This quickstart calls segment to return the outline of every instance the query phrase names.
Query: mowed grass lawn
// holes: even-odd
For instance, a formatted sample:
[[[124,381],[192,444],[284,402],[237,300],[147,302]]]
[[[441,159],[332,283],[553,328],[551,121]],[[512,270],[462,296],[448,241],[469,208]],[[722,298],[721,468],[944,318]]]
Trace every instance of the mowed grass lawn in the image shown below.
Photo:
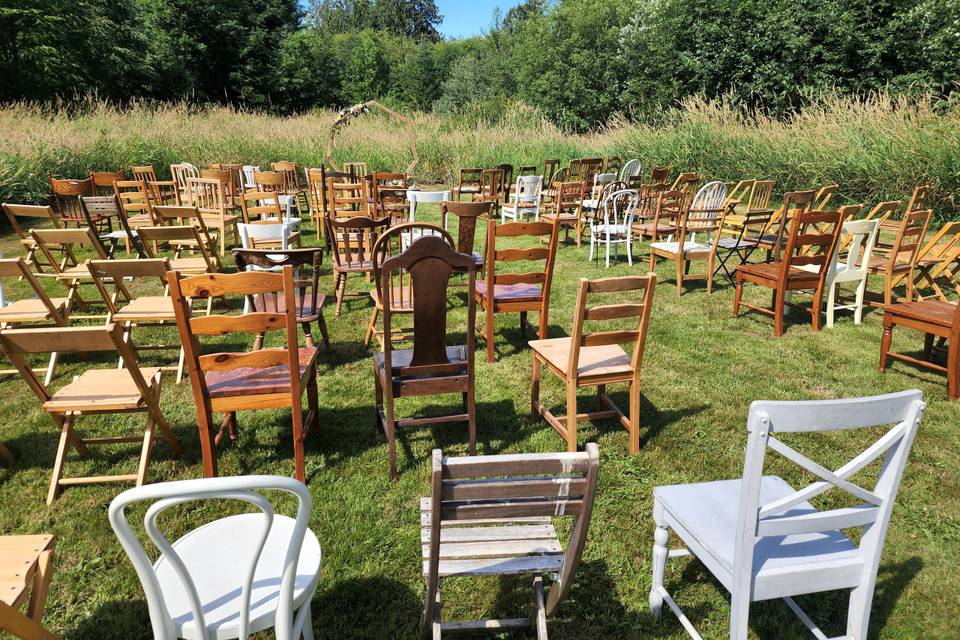
[[[860,327],[842,313],[833,329],[812,333],[806,314],[792,313],[785,337],[775,338],[771,319],[754,313],[731,319],[732,288],[723,279],[711,297],[700,282],[676,298],[670,264],[661,265],[643,368],[642,447],[638,456],[627,455],[627,432],[612,421],[580,424],[579,444],[596,440],[602,453],[599,492],[583,560],[569,598],[549,625],[554,638],[685,638],[684,631],[669,611],[655,624],[647,610],[652,540],[652,489],[656,485],[740,477],[742,472],[747,406],[754,399],[825,399],[921,388],[929,404],[897,500],[880,570],[871,623],[871,638],[957,638],[960,549],[960,404],[946,401],[944,376],[895,363],[887,374],[878,373],[881,314],[870,311]],[[361,345],[372,303],[365,297],[348,299],[340,320],[327,310],[332,346],[319,355],[320,430],[306,442],[308,482],[315,500],[310,524],[323,546],[322,578],[312,607],[317,638],[415,638],[425,592],[420,560],[418,499],[429,491],[430,451],[438,447],[450,456],[467,454],[466,427],[454,424],[412,429],[400,433],[400,481],[389,482],[385,438],[376,430],[371,352]],[[0,534],[56,533],[57,556],[46,616],[49,627],[69,639],[149,638],[149,622],[142,590],[106,519],[109,501],[127,485],[108,484],[67,489],[51,508],[43,504],[59,435],[22,379],[8,376],[0,380],[0,437],[19,458],[13,468],[0,467]],[[529,423],[531,354],[514,315],[496,317],[498,361],[488,365],[478,339],[476,382],[479,454],[562,451],[563,440],[543,422]],[[240,441],[220,451],[221,474],[293,474],[289,412],[263,411],[239,414]],[[679,559],[668,563],[666,584],[706,638],[726,638],[729,608],[725,592],[697,560]],[[185,450],[178,458],[158,439],[149,475],[149,482],[202,477],[195,413],[189,382],[176,386],[166,374],[162,406]],[[532,604],[527,580],[450,580],[444,585],[445,619],[524,615]],[[588,261],[585,247],[561,246],[556,264],[550,308],[550,336],[563,336],[570,330],[578,278],[646,273],[645,258],[628,267],[623,255],[609,270]],[[825,437],[787,439],[832,469],[856,454],[879,433],[840,433]],[[756,638],[787,639],[809,637],[784,604],[776,600],[752,606],[752,633]],[[116,445],[68,465],[67,473],[129,473],[137,465],[137,445]],[[835,592],[800,599],[831,635],[844,633],[845,593]],[[228,507],[202,505],[165,520],[171,537],[229,511]],[[143,420],[108,417],[81,420],[80,429],[89,434],[114,433],[122,423],[137,432]],[[64,356],[57,385],[92,365],[115,366],[114,358]],[[453,398],[399,401],[400,413],[440,411],[459,401]],[[772,454],[767,468],[798,485],[810,479]],[[456,308],[450,329],[462,339],[465,323],[465,291],[452,290]],[[562,410],[564,394],[557,380],[546,378],[543,394],[550,405]],[[921,336],[903,330],[894,337],[897,349],[920,350]],[[17,255],[19,247],[9,232],[1,244],[5,256]],[[141,359],[147,363],[173,361],[174,354],[151,353]],[[768,291],[748,288],[747,300],[769,301]],[[325,257],[323,283],[332,291],[329,255]],[[370,288],[361,278],[351,278],[349,289]],[[23,286],[7,282],[8,298]],[[625,406],[625,392],[618,388],[613,397]],[[580,402],[592,404],[592,394],[584,389]],[[436,218],[435,206],[419,215]]]

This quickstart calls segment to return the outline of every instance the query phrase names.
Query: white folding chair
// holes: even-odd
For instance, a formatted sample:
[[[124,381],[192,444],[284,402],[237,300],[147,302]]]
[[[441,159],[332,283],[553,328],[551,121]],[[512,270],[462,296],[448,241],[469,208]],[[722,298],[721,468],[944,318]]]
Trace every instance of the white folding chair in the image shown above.
[[[824,401],[754,401],[750,407],[743,479],[655,487],[654,492],[654,518],[653,579],[648,603],[657,618],[665,601],[692,638],[703,639],[664,587],[664,571],[667,558],[694,554],[731,594],[730,639],[746,640],[750,603],[781,597],[819,640],[829,640],[794,600],[793,596],[850,588],[846,635],[833,640],[866,640],[880,557],[896,494],[925,406],[921,391],[911,390],[878,396]],[[815,462],[781,440],[780,434],[805,434],[869,428],[894,425],[856,457],[834,470]],[[798,491],[778,476],[763,476],[764,459],[768,447],[818,479]],[[859,504],[819,510],[808,501],[833,489],[845,492]],[[850,479],[881,457],[877,482],[868,490]],[[685,543],[686,549],[667,549],[671,529]],[[841,530],[861,528],[859,545],[846,536]]]
[[[864,302],[864,298],[869,272],[867,267],[870,263],[874,246],[878,235],[880,220],[853,220],[845,222],[841,229],[842,237],[850,237],[846,256],[841,264],[839,250],[834,251],[825,283],[828,293],[826,301],[826,327],[832,327],[834,323],[834,312],[838,309],[854,310],[854,324],[861,324]],[[843,283],[858,283],[853,304],[837,305],[836,298]]]
[[[505,223],[508,217],[517,222],[520,216],[532,213],[535,221],[539,221],[542,195],[543,176],[526,176],[518,176],[513,194],[513,201],[505,204],[501,207],[501,223]]]
[[[598,218],[590,218],[590,250],[588,260],[593,261],[595,246],[598,242],[605,245],[606,268],[610,266],[610,251],[613,246],[617,257],[620,244],[626,245],[628,264],[632,266],[632,227],[639,200],[637,191],[628,189],[613,192],[608,194],[602,203],[603,215],[602,223]]]
[[[110,504],[108,520],[131,561],[144,589],[155,640],[201,640],[245,638],[250,634],[274,627],[277,640],[313,640],[310,603],[319,581],[321,549],[315,534],[307,527],[313,503],[308,487],[295,479],[275,476],[243,476],[176,481],[143,486],[120,493]],[[161,530],[157,518],[167,508],[207,500],[226,500],[245,503],[260,511],[228,516],[200,526],[171,543]],[[151,501],[143,519],[147,535],[160,552],[153,564],[127,520],[125,511],[132,503]],[[280,491],[295,495],[298,504],[296,518],[276,514],[262,491]]]

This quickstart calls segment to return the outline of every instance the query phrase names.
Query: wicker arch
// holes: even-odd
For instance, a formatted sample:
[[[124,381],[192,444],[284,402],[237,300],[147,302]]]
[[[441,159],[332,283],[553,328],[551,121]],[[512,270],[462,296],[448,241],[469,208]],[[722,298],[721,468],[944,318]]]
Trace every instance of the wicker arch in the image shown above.
[[[351,119],[369,112],[371,107],[375,107],[403,125],[407,135],[412,155],[412,160],[404,172],[409,176],[419,161],[418,153],[414,133],[412,119],[395,111],[375,100],[370,100],[339,111],[331,128],[326,146],[324,160],[336,170],[341,170],[332,159],[332,154],[338,133]]]

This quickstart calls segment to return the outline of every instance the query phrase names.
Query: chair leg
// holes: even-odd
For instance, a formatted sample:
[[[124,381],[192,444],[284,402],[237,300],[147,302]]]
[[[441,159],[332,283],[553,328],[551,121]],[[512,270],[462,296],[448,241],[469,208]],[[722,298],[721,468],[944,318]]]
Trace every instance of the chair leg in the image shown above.
[[[149,464],[153,441],[155,421],[152,415],[148,414],[147,423],[145,429],[137,475],[136,486],[141,486],[145,483],[147,471]]]
[[[308,409],[313,417],[311,424],[307,425],[307,431],[308,435],[311,430],[315,431],[319,430],[319,403],[316,364],[308,381],[307,390]]]
[[[855,302],[854,321],[856,325],[861,325],[864,307],[864,299],[867,282],[867,278],[865,275],[859,284],[857,289]]]
[[[325,319],[321,310],[318,314],[318,324],[322,339],[324,347],[329,350],[330,344],[327,325],[326,324]]]
[[[390,472],[390,477],[392,481],[398,480],[395,425],[394,402],[392,392],[385,390],[384,399],[384,414],[385,422],[384,426],[388,443],[388,449]],[[390,384],[389,379],[386,384]]]
[[[204,411],[198,411],[198,427],[205,477],[214,477],[218,476],[216,446],[214,440],[214,436],[211,429],[212,420],[210,414]]]
[[[629,392],[630,396],[629,401],[629,420],[630,424],[629,439],[629,451],[631,455],[639,453],[640,445],[640,415],[641,397],[639,380],[634,380],[630,385]]]
[[[30,618],[23,614],[18,610],[8,605],[4,602],[0,600],[0,617],[3,621],[3,629],[9,632],[19,638],[53,640],[58,640],[58,636],[49,631],[38,622]]]
[[[538,575],[533,579],[533,587],[535,602],[535,614],[532,626],[536,629],[537,636],[537,640],[548,640],[547,625],[543,591],[543,577]]]
[[[652,554],[652,582],[649,597],[649,604],[652,616],[656,620],[660,619],[661,611],[664,600],[660,590],[663,586],[663,582],[666,562],[668,558],[668,551],[667,546],[669,539],[669,530],[660,522],[661,518],[655,506],[654,513],[654,518],[656,522],[656,527],[654,533],[654,542]]]
[[[750,600],[747,592],[740,594],[732,594],[731,599],[730,628],[730,640],[747,640],[748,636],[748,627]]]
[[[739,318],[739,310],[741,302],[743,290],[743,281],[738,270],[736,278],[735,295],[733,305],[732,318]]]
[[[893,324],[892,320],[885,316],[884,320],[883,331],[881,343],[879,370],[881,373],[886,371],[889,357],[889,350],[892,342]]]
[[[531,411],[529,420],[532,425],[539,421],[539,411],[538,407],[539,403],[540,381],[540,364],[536,352],[532,352],[531,388]]]
[[[309,600],[302,606],[306,608],[306,612],[304,615],[304,620],[301,632],[303,640],[314,640],[311,605]]]
[[[335,314],[336,319],[340,317],[345,288],[346,274],[337,273],[335,280],[335,295],[336,299]]]
[[[486,311],[485,325],[485,331],[487,355],[487,361],[491,363],[495,362],[494,341],[494,314],[492,308],[488,307]]]
[[[865,581],[851,591],[848,605],[847,636],[858,640],[867,638],[876,574],[872,574],[872,580]]]
[[[376,331],[376,324],[379,314],[379,307],[374,305],[370,318],[364,340],[364,346],[368,347]],[[384,340],[391,340],[392,336],[384,335]]]
[[[837,289],[839,288],[839,284],[835,282],[831,283],[828,283],[829,288],[828,297],[826,305],[826,327],[831,329],[834,325],[834,319],[836,299]],[[814,308],[814,312],[819,316],[819,308]]]
[[[953,400],[960,398],[960,345],[956,344],[956,341],[951,340],[948,345],[947,366],[947,379],[948,399]]]
[[[303,415],[301,397],[293,398],[292,415],[292,428],[293,444],[295,464],[295,476],[297,480],[305,483],[305,465],[304,442]]]
[[[780,338],[784,332],[784,307],[786,296],[786,292],[779,288],[775,289],[774,298],[774,307],[775,335]]]
[[[58,357],[58,352],[51,352],[49,362],[46,374],[44,380],[44,385],[49,385],[51,382],[55,374]]]
[[[821,328],[821,313],[823,292],[822,288],[818,288],[814,293],[813,297],[811,313],[812,323],[812,330],[816,332]]]
[[[476,412],[474,390],[474,385],[471,384],[469,390],[462,394],[465,412],[468,416],[468,436],[469,440],[468,451],[469,455],[476,455],[476,421],[475,414]]]
[[[676,269],[675,280],[676,292],[676,296],[679,297],[682,295],[683,280],[684,270],[684,261],[682,257],[677,259],[675,265]]]
[[[52,567],[54,552],[52,548],[43,553],[39,556],[33,582],[29,606],[27,611],[30,618],[38,623],[41,622],[46,602],[50,582],[52,575]]]
[[[61,430],[61,435],[49,486],[46,502],[49,507],[52,504],[60,493],[60,479],[62,478],[68,446],[71,439],[71,434],[74,417],[68,413],[64,418]]]
[[[574,384],[568,383],[566,396],[567,404],[567,414],[566,419],[567,423],[566,427],[567,431],[567,450],[570,452],[576,452],[577,448],[577,399],[576,394],[577,388]]]

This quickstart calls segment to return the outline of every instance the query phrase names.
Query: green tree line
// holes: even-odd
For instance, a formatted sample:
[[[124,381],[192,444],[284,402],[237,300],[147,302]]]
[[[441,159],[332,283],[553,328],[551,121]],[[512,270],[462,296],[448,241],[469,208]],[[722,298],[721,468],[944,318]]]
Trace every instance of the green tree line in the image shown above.
[[[734,103],[780,115],[796,110],[823,89],[861,95],[880,88],[893,93],[928,92],[948,100],[960,77],[960,1],[935,0],[525,0],[502,15],[494,14],[484,35],[458,40],[443,39],[437,31],[442,16],[433,0],[313,0],[309,5],[287,0],[0,0],[0,101],[70,101],[89,94],[120,103],[134,99],[229,104],[248,109],[294,114],[316,107],[340,107],[376,97],[402,108],[449,113],[472,119],[495,120],[522,100],[564,128],[581,131],[603,125],[613,118],[649,119],[690,95],[728,98]]]

